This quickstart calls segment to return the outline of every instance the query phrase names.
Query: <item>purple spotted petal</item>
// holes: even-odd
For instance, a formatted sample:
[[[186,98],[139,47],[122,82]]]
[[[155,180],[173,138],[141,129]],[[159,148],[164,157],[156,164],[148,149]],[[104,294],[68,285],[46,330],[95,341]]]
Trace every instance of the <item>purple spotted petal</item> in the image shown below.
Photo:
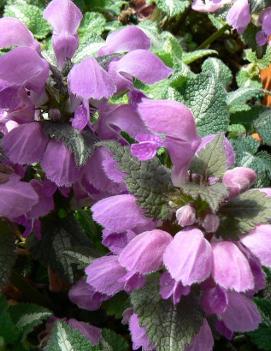
[[[213,251],[213,256],[214,260],[213,267],[213,278],[217,284],[226,289],[230,289],[234,290],[238,292],[243,292],[254,288],[254,278],[248,261],[244,255],[234,243],[226,241],[222,241],[224,242],[212,243]]]
[[[1,34],[0,41],[0,49],[16,46],[27,46],[32,48],[37,51],[39,51],[40,47],[39,43],[35,40],[33,35],[23,23],[17,19],[12,17],[4,17],[0,19],[0,30]]]
[[[10,51],[4,55],[0,57],[0,79],[6,81],[11,85],[15,85],[24,86],[29,89],[39,92],[41,91],[45,84],[49,75],[49,70],[48,63],[43,59],[40,56],[36,51],[28,47],[19,47]]]
[[[147,130],[135,109],[130,105],[105,105],[100,111],[100,117],[97,123],[96,129],[97,133],[101,138],[110,139],[114,139],[119,135],[121,131],[127,132],[130,136],[134,137],[139,134],[147,133]]]
[[[156,56],[152,53],[148,51],[139,49],[130,52],[121,58],[120,60],[111,62],[109,66],[109,72],[114,80],[118,87],[118,91],[133,87],[132,86],[131,79],[133,77],[138,79],[144,83],[148,84],[152,84],[168,77],[173,71],[168,67]]]
[[[172,278],[186,286],[201,282],[205,280],[210,276],[212,268],[212,251],[211,246],[208,241],[204,238],[203,233],[198,229],[190,229],[188,230],[184,230],[177,233],[172,241],[168,246],[164,254],[164,263]]]
[[[198,333],[194,338],[191,345],[184,350],[186,351],[212,351],[214,346],[214,341],[211,328],[210,327],[206,319],[204,319],[203,323]]]
[[[255,228],[252,232],[241,239],[241,242],[259,259],[262,265],[266,266],[271,267],[271,225],[267,224],[265,225],[260,225]]]
[[[66,32],[70,34],[76,34],[78,28],[80,24],[82,18],[82,14],[79,8],[70,0],[52,0],[49,4],[44,11],[44,18],[51,24],[53,28],[55,33]]]
[[[41,165],[46,174],[47,178],[53,182],[58,186],[70,186],[78,179],[80,175],[80,171],[75,163],[73,154],[68,150],[64,144],[50,139],[43,157],[41,161]]]
[[[83,186],[88,189],[90,184],[96,189],[105,192],[112,195],[121,193],[125,191],[126,187],[124,183],[124,175],[118,168],[116,161],[112,157],[110,153],[104,148],[98,148],[90,158],[84,168],[81,181]]]
[[[53,47],[57,61],[58,64],[61,69],[64,65],[67,59],[71,59],[73,56],[79,45],[79,40],[77,35],[72,35],[65,33],[60,33],[62,34],[53,35],[52,39]]]
[[[119,254],[128,243],[136,236],[135,232],[128,230],[126,232],[120,233],[111,233],[110,231],[104,230],[103,231],[103,238],[102,242],[104,246],[108,247],[110,251],[114,254]]]
[[[87,283],[96,291],[103,294],[110,296],[114,295],[124,289],[124,282],[119,280],[124,277],[127,271],[119,264],[117,256],[105,256],[94,260],[85,270],[87,277]]]
[[[7,182],[0,184],[0,216],[11,218],[15,218],[20,216],[26,213],[35,205],[36,205],[39,200],[38,196],[31,185],[31,184],[24,182],[20,181],[17,176],[11,176]]]
[[[142,233],[138,235],[128,243],[128,244],[121,252],[119,256],[119,263],[129,271],[137,272],[143,274],[150,273],[158,270],[161,266],[163,262],[163,254],[166,248],[172,240],[172,236],[166,232],[161,230],[155,229],[157,230],[147,231]]]
[[[243,33],[246,28],[250,22],[251,18],[250,11],[250,6],[248,0],[238,0],[233,3],[233,5],[229,11],[226,18],[229,25],[230,25],[240,33]]]
[[[160,294],[163,299],[168,299],[172,297],[173,302],[175,305],[179,303],[181,299],[182,296],[185,296],[189,294],[192,288],[183,286],[180,282],[177,282],[173,279],[172,278],[168,272],[163,272],[160,278]]]
[[[72,120],[72,124],[73,128],[80,130],[83,130],[87,125],[89,121],[89,114],[87,108],[82,104],[76,108],[73,119]]]
[[[29,216],[33,218],[38,218],[46,215],[50,213],[54,208],[54,201],[53,196],[55,192],[57,189],[56,185],[48,180],[43,180],[43,181],[32,179],[30,183],[37,194],[38,194],[39,198],[39,203],[32,207],[31,211],[29,212]]]
[[[100,343],[102,337],[102,333],[101,329],[98,328],[87,323],[73,319],[69,319],[68,322],[69,325],[73,328],[77,330],[88,339],[91,343],[94,346]]]
[[[176,186],[180,184],[183,180],[184,176],[198,146],[200,142],[200,138],[197,134],[194,118],[191,111],[184,105],[178,102],[172,101],[143,99],[141,103],[138,104],[138,111],[140,116],[151,132],[161,134],[161,136],[166,136],[165,145],[168,150],[174,166],[172,175],[173,181]]]
[[[35,162],[39,162],[42,158],[46,148],[48,142],[48,138],[44,135],[42,131],[41,124],[37,122],[33,122],[20,125],[4,136],[2,143],[3,148],[6,154],[9,158],[11,162],[18,164],[31,164]]]
[[[133,313],[130,318],[129,323],[129,329],[131,334],[132,344],[132,348],[133,350],[137,350],[142,347],[142,351],[154,351],[155,349],[153,345],[151,343],[147,335],[145,328],[141,327],[140,324],[138,317],[135,313]]]
[[[221,318],[227,328],[232,331],[237,332],[246,332],[254,330],[258,327],[261,321],[261,317],[258,311],[256,306],[251,299],[242,294],[230,291],[227,293],[228,297],[228,306],[224,313],[221,316]]]
[[[201,304],[203,309],[206,314],[220,314],[224,312],[227,307],[228,303],[228,298],[226,293],[223,289],[218,286],[208,289],[204,290],[201,299]]]
[[[132,229],[139,225],[146,225],[151,221],[144,216],[143,212],[138,206],[135,197],[129,194],[124,194],[122,195],[117,195],[109,197],[99,201],[91,208],[93,215],[94,220],[100,224],[106,229],[112,232],[123,232],[129,229]]]
[[[99,309],[103,301],[104,301],[108,298],[107,296],[94,291],[94,289],[88,284],[83,280],[79,280],[69,291],[69,299],[80,308],[83,309],[90,311],[94,311]]]
[[[142,30],[138,27],[131,25],[123,28],[117,31],[111,33],[107,36],[105,44],[98,52],[98,56],[109,55],[115,53],[127,52],[138,49],[144,49],[148,50],[150,47],[150,40]]]
[[[68,76],[68,83],[70,91],[75,95],[83,99],[88,100],[92,98],[98,100],[111,97],[115,93],[116,89],[115,85],[109,74],[100,66],[94,58],[87,58],[80,63],[73,66]]]

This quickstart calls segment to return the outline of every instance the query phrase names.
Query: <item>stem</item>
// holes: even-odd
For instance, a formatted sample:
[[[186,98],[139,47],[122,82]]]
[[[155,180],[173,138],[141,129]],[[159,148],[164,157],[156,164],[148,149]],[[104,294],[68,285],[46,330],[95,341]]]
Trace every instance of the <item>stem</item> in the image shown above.
[[[219,29],[219,30],[214,33],[203,42],[198,48],[198,49],[202,49],[207,48],[216,40],[220,38],[224,33],[226,30],[230,28],[228,24],[225,24],[224,26]]]

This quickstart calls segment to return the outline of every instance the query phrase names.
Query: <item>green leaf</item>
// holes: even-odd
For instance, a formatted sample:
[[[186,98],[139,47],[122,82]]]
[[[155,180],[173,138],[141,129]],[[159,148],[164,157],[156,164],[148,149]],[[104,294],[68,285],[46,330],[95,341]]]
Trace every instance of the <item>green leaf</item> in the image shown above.
[[[105,29],[106,21],[105,17],[101,14],[97,12],[85,12],[84,17],[83,22],[82,22],[78,31],[80,41],[88,41],[88,39],[91,35],[91,37],[95,36],[99,36],[103,33]]]
[[[246,103],[250,100],[253,99],[258,99],[262,97],[263,95],[262,91],[260,89],[252,87],[242,87],[234,91],[227,94],[227,103],[229,107],[230,111],[230,113],[234,113],[239,111],[250,110],[250,106]]]
[[[185,11],[189,6],[190,5],[190,1],[188,0],[155,0],[156,3],[158,8],[167,15],[167,16],[172,17],[179,15]]]
[[[71,250],[66,250],[62,253],[69,258],[70,262],[76,264],[78,269],[82,269],[82,270],[87,266],[88,266],[93,259],[99,257],[97,251],[93,250],[93,249],[82,246],[80,247],[75,247]]]
[[[270,6],[271,6],[271,1],[269,0],[249,0],[251,11],[251,12],[256,13],[258,13]]]
[[[183,192],[194,200],[200,200],[207,204],[210,209],[214,212],[219,208],[220,204],[224,201],[228,194],[228,192],[226,188],[223,184],[219,183],[209,186],[195,184],[191,183],[184,184],[181,188]]]
[[[73,329],[67,324],[61,321],[57,321],[52,331],[48,344],[45,349],[45,351],[93,351],[98,349],[93,347],[89,341],[77,330]]]
[[[267,351],[271,351],[271,326],[262,325],[256,330],[248,334],[252,342],[261,350]]]
[[[246,132],[246,128],[241,124],[230,124],[228,128],[228,137],[231,138],[236,138],[240,136],[245,136]]]
[[[47,121],[43,123],[43,130],[50,138],[64,143],[67,148],[73,153],[76,163],[78,167],[85,165],[90,155],[94,152],[95,144],[98,140],[96,136],[90,130],[86,131],[80,132],[74,128],[70,124],[64,123],[56,123]]]
[[[18,329],[23,335],[23,339],[25,337],[34,330],[34,328],[41,324],[53,314],[49,310],[43,307],[37,305],[24,303],[21,303],[16,305],[9,307],[9,312],[13,322]]]
[[[146,329],[148,336],[153,344],[155,345],[157,351],[184,351],[198,331],[202,324],[203,318],[200,308],[192,293],[188,296],[183,296],[180,303],[175,305],[169,300],[162,300],[159,293],[159,283],[156,275],[150,277],[148,282],[143,289],[135,290],[131,295],[131,299],[134,311],[138,315],[141,325]]]
[[[256,131],[257,131],[262,138],[264,143],[270,146],[271,146],[271,109],[267,109],[261,113],[260,114],[258,118],[254,121],[254,127]]]
[[[124,292],[120,292],[109,300],[108,300],[103,303],[103,307],[106,311],[107,315],[112,316],[113,316],[117,319],[121,319],[124,311],[129,307],[130,307],[130,304],[128,296]]]
[[[8,282],[11,271],[14,265],[16,260],[15,245],[15,239],[10,226],[7,222],[2,219],[0,219],[0,288]]]
[[[215,137],[213,141],[212,141],[204,148],[199,152],[197,156],[193,159],[192,164],[190,169],[194,173],[202,175],[206,180],[210,177],[222,177],[227,169],[227,160],[224,148],[224,137],[223,133],[221,133]]]
[[[99,144],[108,148],[112,153],[114,158],[118,163],[120,169],[126,173],[125,180],[127,186],[130,193],[134,195],[136,198],[140,207],[144,209],[146,216],[153,218],[165,220],[171,218],[172,214],[171,210],[168,204],[169,200],[167,195],[174,190],[171,180],[170,174],[168,169],[161,165],[157,158],[150,161],[142,162],[131,156],[129,147],[121,147],[117,142],[104,142]]]
[[[241,124],[245,126],[247,130],[247,131],[252,132],[254,131],[253,127],[253,123],[261,114],[263,112],[266,110],[266,107],[261,105],[257,105],[252,107],[249,109],[250,110],[237,112],[231,115],[231,123],[234,124]]]
[[[245,50],[245,57],[248,61],[252,63],[260,69],[264,69],[268,67],[270,65],[271,57],[271,47],[269,46],[267,46],[265,54],[262,57],[258,57],[255,51],[252,51],[252,49],[249,49]]]
[[[236,156],[236,163],[238,164],[240,159],[242,159],[245,154],[248,153],[252,154],[252,155],[256,154],[257,151],[259,147],[260,143],[254,139],[250,136],[246,136],[248,137],[241,137],[237,139],[231,140]]]
[[[198,132],[203,135],[213,134],[222,131],[227,131],[229,123],[229,113],[226,101],[226,92],[221,81],[217,79],[215,75],[209,73],[203,72],[194,78],[189,79],[184,89],[183,96],[186,103],[192,110],[196,121]]]
[[[215,50],[207,49],[198,49],[200,50],[196,50],[189,52],[184,52],[182,58],[184,63],[187,64],[193,63],[193,62],[203,58],[207,56],[216,55],[219,53]]]
[[[79,46],[72,59],[73,64],[74,63],[79,63],[84,59],[90,56],[94,56],[103,45],[104,47],[105,42],[100,36],[94,35],[89,35],[84,41],[80,42]]]
[[[8,304],[4,295],[0,295],[0,337],[4,338],[7,344],[12,344],[18,341],[19,337],[20,337],[20,333],[10,316],[8,309],[9,308]]]
[[[76,279],[78,270],[73,260],[63,253],[72,250],[77,246],[91,247],[91,243],[87,237],[83,232],[80,226],[73,216],[70,215],[62,220],[61,219],[48,217],[42,220],[42,240],[37,240],[33,235],[29,238],[27,243],[29,248],[31,251],[33,258],[39,260],[45,267],[49,266],[68,282],[73,283]]]
[[[105,341],[111,346],[112,350],[112,351],[116,350],[117,351],[129,351],[129,346],[127,341],[120,335],[109,329],[103,329],[102,331],[102,335]]]
[[[256,225],[269,223],[271,218],[271,198],[268,197],[263,193],[258,190],[253,189],[248,191],[247,191],[220,208],[219,214],[220,216],[220,226],[218,230],[219,235],[225,238],[233,238],[237,239],[241,235],[247,233],[256,227]]]
[[[212,72],[218,80],[222,82],[225,87],[227,87],[231,82],[233,78],[233,76],[230,69],[219,59],[215,58],[207,58],[209,59],[205,60],[202,66],[202,71],[205,72]]]
[[[37,39],[44,39],[51,31],[50,27],[47,22],[43,17],[43,13],[41,9],[34,5],[29,4],[22,0],[12,1],[12,4],[7,5],[4,10],[4,16],[15,17],[24,22],[29,29]]]

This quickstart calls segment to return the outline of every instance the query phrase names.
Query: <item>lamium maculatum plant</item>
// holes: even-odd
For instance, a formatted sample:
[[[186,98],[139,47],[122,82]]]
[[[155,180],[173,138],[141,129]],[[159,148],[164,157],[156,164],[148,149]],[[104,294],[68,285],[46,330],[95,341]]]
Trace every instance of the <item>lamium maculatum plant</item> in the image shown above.
[[[113,11],[129,12],[128,3],[102,5],[95,1],[94,10],[83,15],[82,7],[89,9],[85,1],[80,2],[81,10],[73,0],[54,0],[47,2],[44,11],[38,0],[17,0],[15,5],[8,0],[0,22],[0,350],[26,351],[36,349],[50,351],[208,351],[217,350],[217,344],[235,341],[236,336],[257,338],[253,332],[266,323],[258,298],[267,295],[266,285],[270,284],[271,251],[271,169],[269,127],[269,110],[260,104],[265,92],[257,79],[260,69],[266,66],[269,50],[266,46],[270,33],[270,7],[268,1],[260,6],[253,0],[193,0],[156,1],[151,6],[135,1],[131,3],[143,23],[121,26],[122,16]],[[197,50],[188,52],[182,48],[179,38],[144,19],[145,5],[149,12],[169,9],[169,18],[187,22],[188,9],[209,13],[209,18],[223,26]],[[249,64],[242,67],[235,80],[230,69],[218,58],[210,57],[203,62],[203,57],[218,54],[214,49],[203,49],[231,27],[244,37],[253,25],[257,28],[253,36],[258,46],[256,55],[247,49],[245,56]],[[37,18],[31,22],[26,11],[35,12]],[[191,71],[196,60],[202,60],[201,66]]]

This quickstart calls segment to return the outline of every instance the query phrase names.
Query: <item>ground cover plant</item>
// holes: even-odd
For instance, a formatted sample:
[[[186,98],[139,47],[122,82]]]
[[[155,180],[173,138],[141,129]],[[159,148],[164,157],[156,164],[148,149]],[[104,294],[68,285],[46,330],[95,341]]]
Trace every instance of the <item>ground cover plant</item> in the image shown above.
[[[267,0],[167,0],[163,1],[61,0],[1,0],[0,6],[0,350],[91,351],[152,351],[271,350],[271,140],[270,79],[271,49],[269,44],[271,17],[271,3]]]

